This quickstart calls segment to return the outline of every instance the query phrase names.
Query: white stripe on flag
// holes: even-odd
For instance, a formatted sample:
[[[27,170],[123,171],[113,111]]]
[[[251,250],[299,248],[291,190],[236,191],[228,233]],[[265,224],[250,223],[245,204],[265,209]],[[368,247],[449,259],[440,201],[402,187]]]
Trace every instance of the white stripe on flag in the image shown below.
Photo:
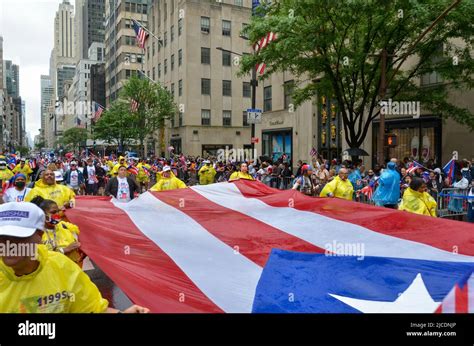
[[[125,203],[113,202],[116,207],[125,211],[141,232],[150,239],[166,253],[202,291],[211,300],[225,312],[242,313],[251,312],[257,284],[262,272],[262,268],[221,241],[210,233],[198,223],[181,211],[155,198],[151,193],[147,192],[138,199]]]
[[[379,233],[358,225],[330,218],[313,212],[303,211],[288,207],[273,207],[257,199],[244,197],[234,183],[221,183],[203,186],[193,186],[192,189],[211,201],[225,207],[251,217],[306,241],[325,250],[335,242],[347,244],[364,244],[364,256],[373,256],[459,262],[474,262],[474,257],[452,253],[424,244]]]

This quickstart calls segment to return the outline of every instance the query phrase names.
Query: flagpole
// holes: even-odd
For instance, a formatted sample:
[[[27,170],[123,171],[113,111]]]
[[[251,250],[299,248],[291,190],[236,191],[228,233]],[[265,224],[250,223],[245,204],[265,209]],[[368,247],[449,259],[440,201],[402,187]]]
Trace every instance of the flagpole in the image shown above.
[[[152,32],[143,25],[137,20],[133,19],[140,27],[152,36],[157,39],[159,43],[163,45],[162,43],[163,41],[159,38]]]
[[[155,84],[158,83],[146,75],[143,71],[139,70],[137,71],[144,76],[153,83]]]

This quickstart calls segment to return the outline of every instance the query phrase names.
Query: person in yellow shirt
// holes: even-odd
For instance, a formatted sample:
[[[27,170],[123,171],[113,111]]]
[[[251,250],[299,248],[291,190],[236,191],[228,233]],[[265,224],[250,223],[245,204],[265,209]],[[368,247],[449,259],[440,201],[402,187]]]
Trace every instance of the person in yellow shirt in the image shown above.
[[[45,221],[45,214],[40,208],[32,203],[18,202],[13,202],[0,205],[0,243],[3,247],[22,246],[24,253],[0,254],[0,313],[101,313],[105,312],[116,313],[121,312],[108,306],[108,301],[103,298],[97,287],[83,271],[67,257],[58,252],[48,251],[45,245],[40,245]],[[148,313],[149,309],[134,305],[122,312],[125,313]]]
[[[26,196],[24,201],[29,202],[36,196],[40,196],[44,199],[48,199],[52,200],[57,203],[57,204],[62,211],[66,208],[70,208],[74,206],[75,200],[75,195],[72,189],[64,185],[58,184],[56,183],[55,172],[49,169],[47,169],[43,174],[41,179],[36,182],[34,187]]]
[[[115,164],[111,171],[111,175],[112,177],[116,177],[118,174],[118,169],[122,166],[128,167],[127,166],[129,165],[127,165],[125,157],[121,156],[120,156],[117,164]],[[127,175],[128,177],[128,172]]]
[[[82,251],[80,251],[80,243],[78,239],[80,232],[78,226],[68,222],[62,221],[58,211],[60,211],[58,206],[53,200],[46,200],[39,196],[36,196],[31,202],[40,207],[45,214],[46,218],[44,232],[42,237],[42,241],[49,251],[57,251],[64,254],[80,266],[82,268],[82,261],[84,258]]]
[[[328,183],[324,187],[320,194],[320,197],[332,197],[339,198],[347,200],[353,200],[353,194],[354,190],[352,184],[348,178],[348,170],[345,168],[341,168],[339,171],[338,176]]]
[[[10,180],[14,175],[11,170],[7,167],[7,165],[6,161],[0,161],[0,187],[4,185],[3,184]]]
[[[435,217],[437,216],[437,204],[433,197],[427,192],[427,187],[425,183],[422,178],[414,177],[410,183],[408,188],[404,192],[402,199],[398,209],[422,215],[425,215]]]
[[[170,166],[164,166],[162,171],[160,180],[149,190],[152,191],[164,191],[178,189],[186,188],[187,187],[185,183],[176,177],[171,171],[171,170]]]
[[[108,168],[107,173],[107,174],[110,178],[112,176],[112,172],[115,165],[114,164],[112,160],[111,159],[107,159],[105,162],[105,166],[106,164]]]
[[[231,174],[229,181],[233,181],[241,179],[248,180],[255,180],[248,172],[248,167],[247,163],[242,163],[240,166],[240,171],[237,171]]]
[[[140,191],[144,191],[143,190],[144,187],[145,191],[148,190],[149,186],[151,170],[151,167],[144,159],[140,162],[139,162],[137,166],[138,172],[136,179],[140,187]]]
[[[30,176],[33,172],[33,170],[31,168],[26,162],[25,158],[22,158],[21,157],[19,165],[18,163],[13,170],[13,173],[20,173],[24,174],[27,178],[27,184],[30,180]]]
[[[214,183],[214,178],[217,173],[216,171],[209,160],[207,160],[203,161],[204,164],[199,171],[199,184],[202,185],[206,185]]]

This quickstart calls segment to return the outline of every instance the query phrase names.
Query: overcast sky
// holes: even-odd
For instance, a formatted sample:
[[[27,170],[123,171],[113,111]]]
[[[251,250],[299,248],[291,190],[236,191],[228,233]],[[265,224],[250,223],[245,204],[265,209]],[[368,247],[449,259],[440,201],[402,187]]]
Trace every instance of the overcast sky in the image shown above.
[[[39,133],[40,123],[40,99],[41,95],[40,82],[40,76],[49,74],[49,60],[51,51],[53,47],[54,16],[62,0],[0,0],[0,36],[3,36],[4,60],[11,60],[20,67],[20,94],[26,105],[26,129],[32,139]],[[74,5],[74,0],[69,2]]]

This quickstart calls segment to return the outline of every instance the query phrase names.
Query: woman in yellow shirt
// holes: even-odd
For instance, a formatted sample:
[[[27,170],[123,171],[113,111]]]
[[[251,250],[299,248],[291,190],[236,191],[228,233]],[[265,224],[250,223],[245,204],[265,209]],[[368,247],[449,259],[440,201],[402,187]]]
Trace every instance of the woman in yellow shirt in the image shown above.
[[[240,166],[240,171],[234,172],[230,177],[228,182],[233,181],[241,179],[248,180],[255,180],[248,172],[248,167],[247,163],[242,163]]]
[[[423,180],[423,179],[415,177],[410,183],[409,187],[405,191],[401,202],[398,209],[422,215],[425,215],[435,217],[437,216],[437,204],[433,197],[427,192],[427,187]]]

